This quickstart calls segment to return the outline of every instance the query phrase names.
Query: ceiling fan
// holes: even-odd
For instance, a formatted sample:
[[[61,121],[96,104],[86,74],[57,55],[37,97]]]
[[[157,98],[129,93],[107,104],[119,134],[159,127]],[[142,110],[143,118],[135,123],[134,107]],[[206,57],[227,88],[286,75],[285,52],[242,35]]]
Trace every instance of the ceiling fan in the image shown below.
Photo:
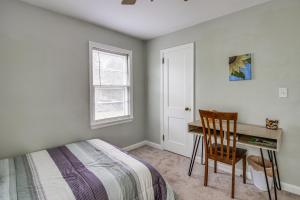
[[[122,3],[124,5],[134,5],[136,2],[136,0],[122,0],[121,4]],[[153,2],[153,0],[151,0],[149,1]],[[187,1],[189,0],[185,0],[183,1]]]

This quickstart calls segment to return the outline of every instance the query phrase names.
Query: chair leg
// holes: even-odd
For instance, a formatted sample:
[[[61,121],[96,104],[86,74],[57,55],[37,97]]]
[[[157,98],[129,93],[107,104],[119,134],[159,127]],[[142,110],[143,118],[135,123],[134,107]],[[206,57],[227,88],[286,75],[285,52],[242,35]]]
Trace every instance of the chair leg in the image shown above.
[[[204,182],[204,186],[207,186],[208,184],[208,157],[206,153],[205,158],[205,169]]]
[[[217,162],[218,161],[214,160],[214,173],[217,173]]]
[[[231,196],[234,200],[235,188],[235,164],[233,164],[232,167],[232,184],[231,188],[232,186],[231,191]]]
[[[246,156],[244,156],[243,159],[243,183],[246,184]]]

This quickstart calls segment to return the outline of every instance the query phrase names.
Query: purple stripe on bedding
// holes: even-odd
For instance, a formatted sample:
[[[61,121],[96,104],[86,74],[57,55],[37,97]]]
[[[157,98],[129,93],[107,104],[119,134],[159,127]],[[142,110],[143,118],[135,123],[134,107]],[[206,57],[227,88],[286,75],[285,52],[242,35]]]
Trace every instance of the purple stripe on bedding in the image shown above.
[[[63,146],[61,149],[67,158],[72,164],[75,169],[86,181],[89,185],[93,192],[96,200],[108,200],[108,196],[105,188],[102,182],[90,171],[84,166],[81,162],[67,147]]]
[[[136,159],[142,163],[148,168],[151,173],[153,185],[154,194],[155,200],[166,200],[167,198],[167,190],[166,183],[161,175],[153,166],[142,160],[138,159],[134,157]]]
[[[153,188],[154,192],[154,196],[155,200],[166,200],[167,198],[167,188],[166,183],[161,175],[153,166],[146,162],[132,155],[129,155],[128,152],[121,149],[113,145],[111,146],[113,146],[121,151],[126,154],[144,164],[149,170],[151,174],[152,178]]]
[[[76,199],[77,200],[109,200],[105,189],[101,181],[81,163],[76,157],[66,146],[58,148],[50,149],[49,148],[48,152],[56,164],[60,171],[62,175],[70,187]]]
[[[166,183],[164,179],[158,171],[151,165],[145,161],[141,160],[138,158],[132,155],[129,155],[128,152],[121,149],[117,147],[115,147],[124,153],[128,154],[128,155],[142,163],[148,168],[151,174],[152,178],[153,187],[155,200],[166,200],[167,198],[167,188]]]

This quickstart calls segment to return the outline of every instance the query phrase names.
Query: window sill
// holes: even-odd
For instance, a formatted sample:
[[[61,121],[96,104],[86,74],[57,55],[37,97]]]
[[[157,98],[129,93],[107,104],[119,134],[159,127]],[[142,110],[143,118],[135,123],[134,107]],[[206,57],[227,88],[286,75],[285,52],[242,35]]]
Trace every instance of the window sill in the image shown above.
[[[129,117],[127,118],[121,119],[110,121],[96,122],[93,124],[91,124],[91,129],[94,129],[92,130],[97,129],[111,126],[127,123],[129,123],[133,121],[133,117]]]

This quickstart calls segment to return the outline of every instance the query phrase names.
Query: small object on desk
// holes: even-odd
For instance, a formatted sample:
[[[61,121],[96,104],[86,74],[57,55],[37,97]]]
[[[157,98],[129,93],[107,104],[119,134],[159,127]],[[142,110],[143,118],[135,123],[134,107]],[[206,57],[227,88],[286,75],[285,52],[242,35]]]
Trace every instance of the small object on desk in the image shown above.
[[[272,141],[260,138],[252,137],[248,142],[251,144],[265,146],[265,147],[276,148],[276,142],[274,141]]]
[[[277,130],[278,128],[279,120],[273,120],[266,118],[266,128],[273,130]]]

